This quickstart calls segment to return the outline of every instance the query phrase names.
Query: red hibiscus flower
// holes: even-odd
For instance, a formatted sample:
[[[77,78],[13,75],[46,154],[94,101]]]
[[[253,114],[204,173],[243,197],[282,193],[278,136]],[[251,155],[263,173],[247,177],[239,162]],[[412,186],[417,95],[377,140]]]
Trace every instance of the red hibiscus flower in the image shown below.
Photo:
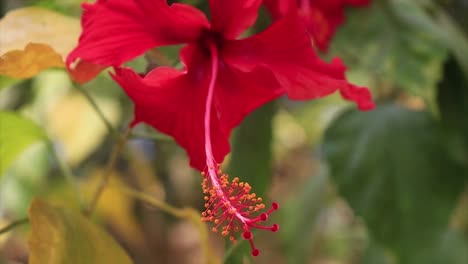
[[[192,166],[201,171],[205,178],[202,184],[205,194],[206,208],[202,220],[215,223],[214,231],[235,240],[234,232],[243,232],[243,238],[249,240],[253,255],[260,253],[254,246],[250,229],[257,228],[277,231],[278,225],[262,226],[258,222],[266,221],[270,213],[279,208],[275,202],[266,213],[258,214],[265,206],[261,199],[250,193],[252,187],[236,178],[230,182],[219,169],[219,164],[230,150],[228,139],[232,129],[240,123],[246,115],[265,103],[283,95],[295,100],[307,100],[322,97],[337,91],[346,99],[355,101],[360,109],[367,110],[374,107],[368,89],[352,85],[345,80],[345,68],[338,58],[329,64],[322,62],[315,53],[306,30],[295,14],[286,15],[262,33],[243,39],[236,39],[255,22],[261,0],[238,0],[234,1],[210,0],[211,22],[200,11],[188,5],[182,4],[167,5],[166,0],[100,0],[95,4],[83,4],[84,11],[82,19],[83,30],[78,46],[67,58],[67,65],[73,78],[82,82],[91,79],[105,67],[114,66],[115,72],[112,76],[122,87],[135,104],[135,116],[132,126],[142,121],[171,136],[187,151]],[[120,68],[121,64],[155,46],[186,43],[180,54],[181,60],[186,67],[182,70],[166,67],[158,67],[143,77],[128,68]]]
[[[319,50],[326,52],[330,42],[338,27],[344,23],[345,19],[344,11],[346,5],[358,7],[363,7],[369,5],[370,0],[264,0],[265,4],[275,20],[284,16],[291,11],[298,12],[298,14],[302,19],[313,38],[315,44]]]

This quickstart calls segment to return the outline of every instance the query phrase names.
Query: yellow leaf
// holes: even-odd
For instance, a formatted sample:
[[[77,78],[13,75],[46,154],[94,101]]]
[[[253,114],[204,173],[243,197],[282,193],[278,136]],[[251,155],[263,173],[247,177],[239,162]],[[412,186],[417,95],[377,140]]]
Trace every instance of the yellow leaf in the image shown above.
[[[0,31],[2,34],[0,40],[0,55],[13,50],[21,50],[29,43],[42,43],[50,46],[61,55],[64,56],[70,52],[73,47],[77,44],[78,39],[81,29],[79,20],[74,18],[65,16],[46,9],[35,7],[27,7],[14,10],[8,13],[0,21]]]
[[[27,7],[14,10],[8,13],[5,17],[0,20],[0,30],[1,34],[0,43],[0,75],[5,75],[16,78],[24,78],[31,77],[41,70],[50,67],[63,67],[63,59],[71,50],[76,45],[81,29],[79,20],[74,18],[68,17],[46,9],[35,7]]]
[[[29,216],[32,229],[29,240],[30,253],[29,264],[101,264],[105,263],[120,264],[128,264],[132,262],[123,249],[105,232],[96,226],[80,214],[69,209],[52,207],[42,200],[34,199],[30,207]]]
[[[119,189],[125,186],[117,172],[112,172],[107,186],[104,190],[97,204],[96,211],[100,217],[101,217],[114,228],[119,231],[126,241],[130,241],[135,244],[143,243],[143,235],[139,227],[139,225],[134,215],[134,201],[128,196],[122,193]],[[104,170],[98,170],[89,174],[91,176],[81,183],[81,192],[87,200],[91,200],[92,197],[104,173]]]
[[[74,93],[64,97],[59,101],[50,105],[50,111],[47,116],[47,123],[52,137],[62,144],[67,161],[70,165],[74,166],[78,164],[86,158],[101,144],[108,132],[105,125],[85,98],[81,94]],[[119,119],[121,114],[117,103],[106,98],[94,97],[95,101],[111,124],[116,124]]]
[[[51,67],[65,67],[61,56],[54,51],[49,45],[41,44],[29,43],[24,50],[25,51],[16,50],[8,52],[0,57],[0,74],[14,78],[29,78],[35,76],[38,72]]]

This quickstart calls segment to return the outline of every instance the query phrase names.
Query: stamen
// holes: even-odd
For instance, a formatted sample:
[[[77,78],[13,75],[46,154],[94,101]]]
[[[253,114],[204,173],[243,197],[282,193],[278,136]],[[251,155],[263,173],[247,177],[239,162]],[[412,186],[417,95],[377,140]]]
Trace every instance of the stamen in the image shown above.
[[[238,178],[229,181],[227,174],[224,174],[217,166],[216,170],[217,174],[214,180],[210,177],[205,177],[202,183],[202,189],[205,195],[205,210],[202,214],[202,222],[213,222],[216,226],[211,229],[215,232],[221,231],[222,236],[229,236],[231,241],[235,242],[235,233],[242,232],[242,238],[249,241],[252,251],[252,255],[255,256],[261,252],[254,246],[253,237],[251,230],[253,228],[275,232],[279,230],[277,223],[270,226],[264,226],[260,223],[267,221],[270,214],[279,209],[278,203],[272,203],[271,208],[265,213],[260,213],[265,207],[261,199],[257,197],[254,193],[250,193],[251,187],[248,183],[240,182]],[[207,174],[210,175],[210,170]]]
[[[218,73],[218,50],[214,42],[208,42],[211,55],[212,63],[211,75],[205,107],[205,116],[204,121],[205,139],[206,169],[202,174],[204,177],[202,184],[206,209],[202,214],[202,221],[214,223],[213,232],[220,232],[222,236],[229,237],[232,242],[236,243],[235,233],[242,232],[242,237],[246,240],[248,240],[252,250],[251,255],[258,256],[260,252],[255,246],[253,242],[253,235],[250,228],[268,230],[275,232],[278,230],[278,225],[266,226],[259,225],[259,222],[264,222],[268,220],[270,214],[279,208],[278,203],[273,203],[270,209],[265,213],[260,213],[265,207],[263,200],[254,193],[250,193],[252,189],[249,183],[239,181],[237,177],[230,181],[227,174],[223,174],[215,160],[212,152],[211,137],[210,133],[212,101]]]

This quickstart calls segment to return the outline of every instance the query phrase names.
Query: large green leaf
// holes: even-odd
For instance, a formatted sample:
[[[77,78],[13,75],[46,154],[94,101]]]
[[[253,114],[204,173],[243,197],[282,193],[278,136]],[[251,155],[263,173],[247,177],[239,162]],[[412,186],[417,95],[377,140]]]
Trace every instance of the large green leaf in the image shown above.
[[[5,170],[9,168],[15,160],[23,151],[34,143],[46,139],[46,135],[42,129],[32,121],[16,113],[3,111],[0,111],[0,177],[4,174]]]
[[[462,233],[448,228],[432,241],[426,244],[428,245],[415,246],[418,250],[413,251],[409,257],[400,261],[398,261],[399,256],[379,245],[372,240],[368,241],[368,246],[362,257],[362,264],[394,264],[398,263],[421,264],[463,264],[468,263],[468,242],[465,238]]]
[[[444,78],[439,84],[437,97],[441,119],[446,138],[449,143],[450,151],[460,160],[465,162],[468,161],[468,81],[459,65],[453,57],[446,62],[444,69]]]
[[[270,102],[257,110],[247,117],[236,132],[233,143],[232,156],[229,168],[229,174],[233,177],[238,177],[243,180],[249,182],[252,187],[254,192],[260,196],[264,195],[271,180],[272,172],[272,151],[271,147],[272,139],[272,120],[277,108],[276,102]],[[242,263],[243,257],[249,257],[251,250],[248,243],[242,243],[227,260],[226,263],[234,263],[232,264]]]
[[[80,214],[69,209],[50,206],[45,202],[37,199],[32,202],[29,213],[32,230],[29,240],[30,252],[29,264],[101,264],[105,263],[120,264],[128,264],[133,263],[123,249],[105,232],[96,226]]]
[[[254,188],[254,192],[261,196],[264,195],[270,182],[272,174],[272,119],[277,110],[276,102],[272,102],[263,106],[254,112],[245,119],[236,132],[233,142],[232,153],[229,169],[229,173],[234,177],[238,177],[247,182]]]
[[[364,218],[372,236],[377,242],[387,246],[395,251],[402,263],[421,263],[412,261],[424,250],[433,246],[447,228],[449,219],[460,195],[464,188],[465,180],[463,167],[448,155],[436,122],[428,113],[407,110],[396,105],[384,105],[371,112],[365,113],[350,110],[339,117],[326,132],[324,146],[324,154],[329,163],[332,175],[338,187],[340,194],[344,196],[356,213]]]

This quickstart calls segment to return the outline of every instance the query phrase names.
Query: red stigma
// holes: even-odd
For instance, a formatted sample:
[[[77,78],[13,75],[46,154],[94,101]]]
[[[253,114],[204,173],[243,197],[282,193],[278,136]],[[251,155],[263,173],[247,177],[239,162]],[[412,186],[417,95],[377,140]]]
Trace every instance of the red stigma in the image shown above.
[[[211,178],[210,172],[201,174],[205,177],[202,183],[202,187],[205,197],[204,196],[206,210],[202,214],[202,221],[216,224],[212,229],[213,232],[221,232],[222,235],[229,238],[232,242],[236,242],[236,233],[242,233],[242,238],[249,241],[253,256],[259,255],[260,251],[254,246],[252,228],[267,230],[275,232],[279,229],[278,225],[266,226],[260,223],[267,221],[270,214],[279,208],[278,203],[273,203],[270,209],[263,213],[259,213],[266,208],[263,200],[254,193],[250,193],[252,188],[248,183],[240,181],[237,177],[230,181],[227,174],[223,174],[221,170],[216,169],[217,175]]]

